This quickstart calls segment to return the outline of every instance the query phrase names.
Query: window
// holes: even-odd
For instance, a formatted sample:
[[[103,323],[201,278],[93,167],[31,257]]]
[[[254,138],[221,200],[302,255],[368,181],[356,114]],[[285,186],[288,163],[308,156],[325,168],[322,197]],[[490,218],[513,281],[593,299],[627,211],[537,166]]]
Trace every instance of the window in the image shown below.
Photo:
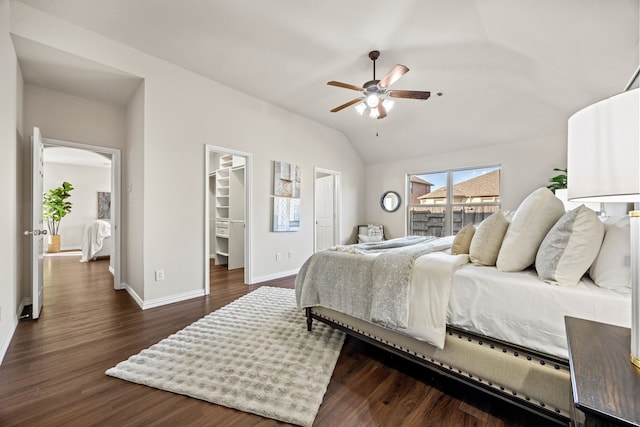
[[[408,208],[407,234],[441,237],[454,234],[467,224],[478,224],[487,217],[500,209],[500,166],[492,166],[472,169],[450,170],[439,172],[412,174],[407,176],[409,195]]]

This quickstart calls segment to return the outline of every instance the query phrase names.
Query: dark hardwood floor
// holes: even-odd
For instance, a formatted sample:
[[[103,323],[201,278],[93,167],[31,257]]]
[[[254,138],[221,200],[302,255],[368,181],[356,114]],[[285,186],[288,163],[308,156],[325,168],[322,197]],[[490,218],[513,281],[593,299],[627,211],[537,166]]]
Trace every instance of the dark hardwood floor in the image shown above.
[[[21,320],[0,369],[0,426],[282,426],[280,422],[106,376],[105,370],[195,321],[206,314],[257,288],[243,284],[243,270],[228,271],[222,266],[212,266],[210,296],[141,311],[126,291],[114,291],[107,260],[79,264],[79,255],[63,254],[45,258],[45,302],[40,320]],[[347,338],[314,426],[543,426],[545,420],[461,385],[355,339]],[[262,283],[263,285],[293,288],[294,277]]]

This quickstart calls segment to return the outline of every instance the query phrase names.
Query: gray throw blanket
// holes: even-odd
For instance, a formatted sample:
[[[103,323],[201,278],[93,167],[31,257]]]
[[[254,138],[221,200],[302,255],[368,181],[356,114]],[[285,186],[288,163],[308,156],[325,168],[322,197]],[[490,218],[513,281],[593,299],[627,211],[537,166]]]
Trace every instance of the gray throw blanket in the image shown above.
[[[360,319],[370,321],[392,329],[406,329],[408,325],[408,297],[411,269],[416,258],[429,252],[447,249],[450,245],[450,240],[445,241],[431,237],[409,237],[374,243],[336,247],[331,250],[319,252],[310,257],[301,268],[296,279],[296,297],[299,308],[321,306],[333,309]]]

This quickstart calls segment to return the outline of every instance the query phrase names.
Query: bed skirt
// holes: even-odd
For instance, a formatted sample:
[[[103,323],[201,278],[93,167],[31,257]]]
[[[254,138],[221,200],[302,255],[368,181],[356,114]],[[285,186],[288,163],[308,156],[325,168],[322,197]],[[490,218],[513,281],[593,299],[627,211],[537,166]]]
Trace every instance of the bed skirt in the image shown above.
[[[312,318],[343,330],[352,336],[379,347],[502,399],[564,425],[569,425],[572,405],[569,364],[566,360],[489,338],[481,336],[448,326],[444,349],[441,350],[427,343],[336,311],[322,307],[306,308],[308,329],[312,327]]]

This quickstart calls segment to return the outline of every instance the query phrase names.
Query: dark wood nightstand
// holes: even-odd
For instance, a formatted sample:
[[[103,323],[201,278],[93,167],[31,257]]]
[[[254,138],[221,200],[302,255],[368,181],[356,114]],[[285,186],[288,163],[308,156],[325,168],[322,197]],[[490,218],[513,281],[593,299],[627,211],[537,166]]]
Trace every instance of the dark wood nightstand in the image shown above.
[[[574,422],[580,426],[640,426],[640,370],[630,362],[630,329],[566,316],[565,321],[569,351],[573,400],[575,407]]]

